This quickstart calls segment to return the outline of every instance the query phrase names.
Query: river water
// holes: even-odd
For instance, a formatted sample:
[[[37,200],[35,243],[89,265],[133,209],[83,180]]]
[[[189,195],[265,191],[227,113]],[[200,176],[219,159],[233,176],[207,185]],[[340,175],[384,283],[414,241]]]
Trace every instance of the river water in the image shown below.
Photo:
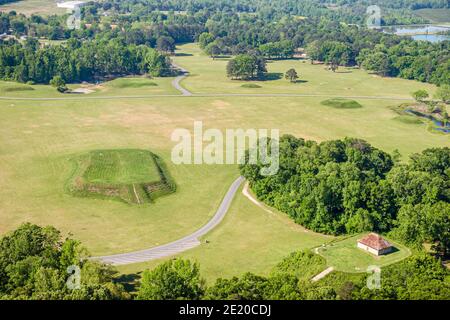
[[[387,27],[383,28],[383,32],[406,36],[411,36],[415,40],[420,40],[432,42],[438,42],[446,40],[450,40],[450,35],[438,34],[436,33],[444,31],[450,31],[450,27],[431,25],[416,25],[412,26],[397,26]]]

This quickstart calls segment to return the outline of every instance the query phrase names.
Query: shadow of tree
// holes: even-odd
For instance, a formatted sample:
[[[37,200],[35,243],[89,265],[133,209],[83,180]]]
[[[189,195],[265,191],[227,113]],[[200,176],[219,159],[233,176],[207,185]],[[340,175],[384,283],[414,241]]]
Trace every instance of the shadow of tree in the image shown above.
[[[269,81],[278,80],[282,78],[283,77],[283,73],[269,72],[270,73],[266,73],[263,79],[260,79],[264,81]]]
[[[115,282],[123,285],[123,286],[127,292],[136,292],[137,290],[138,281],[140,278],[140,271],[139,273],[127,274],[123,274],[115,278]]]

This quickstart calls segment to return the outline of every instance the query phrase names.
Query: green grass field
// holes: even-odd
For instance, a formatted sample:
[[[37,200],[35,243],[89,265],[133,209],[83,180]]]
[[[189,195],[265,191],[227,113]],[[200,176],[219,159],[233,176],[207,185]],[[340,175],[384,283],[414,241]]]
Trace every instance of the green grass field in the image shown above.
[[[334,242],[324,247],[318,248],[318,253],[326,259],[329,266],[333,266],[337,271],[352,272],[365,272],[369,266],[376,265],[374,266],[382,267],[394,263],[403,259],[410,255],[411,253],[407,247],[388,239],[394,246],[394,251],[386,255],[376,256],[361,249],[357,248],[357,240],[363,237],[365,235],[358,235],[347,238],[344,240]]]
[[[76,196],[85,197],[93,197],[103,199],[113,198],[131,204],[139,204],[152,203],[158,197],[172,193],[177,189],[175,184],[161,159],[148,150],[130,149],[119,149],[117,150],[94,150],[82,155],[78,155],[72,159],[75,169],[67,184],[67,188],[68,192]]]
[[[330,99],[322,101],[321,104],[327,106],[333,107],[334,108],[349,109],[362,108],[362,105],[356,101],[347,99],[333,98],[335,99]]]
[[[240,191],[234,200],[229,212],[219,227],[203,238],[200,246],[181,254],[181,257],[191,259],[200,263],[202,274],[209,283],[220,277],[226,278],[241,274],[246,271],[268,275],[274,266],[293,251],[312,248],[331,241],[334,237],[321,235],[307,230],[296,224],[284,214],[275,211],[268,213],[249,201]],[[152,268],[164,260],[155,260],[150,262],[128,265],[119,267],[119,271],[124,274],[137,273],[147,268]]]
[[[434,23],[449,23],[450,21],[450,9],[418,9],[420,10],[415,10],[414,13],[419,16],[429,20]]]
[[[434,86],[408,80],[380,78],[355,69],[341,70],[335,73],[325,70],[323,66],[287,60],[269,63],[269,70],[283,72],[292,65],[297,68],[301,79],[308,82],[292,84],[284,79],[258,82],[261,88],[241,88],[242,82],[228,80],[225,76],[225,60],[213,60],[201,54],[196,45],[188,44],[178,50],[189,55],[175,57],[176,61],[194,74],[181,82],[190,90],[213,94],[205,97],[162,97],[132,98],[127,96],[165,92],[178,92],[169,85],[173,78],[137,80],[155,82],[157,86],[125,85],[134,78],[113,80],[126,83],[116,88],[110,83],[104,84],[96,93],[63,95],[50,86],[32,85],[33,90],[6,92],[2,89],[13,86],[27,86],[9,82],[0,82],[0,95],[4,97],[39,98],[43,100],[0,100],[0,159],[2,166],[0,173],[0,235],[27,221],[43,225],[52,225],[82,241],[94,255],[105,255],[147,248],[178,239],[194,231],[206,223],[215,212],[231,183],[239,174],[237,165],[175,165],[169,157],[175,143],[170,140],[173,129],[182,128],[192,130],[194,120],[203,121],[203,127],[220,129],[279,128],[280,132],[319,141],[349,136],[365,139],[375,146],[389,152],[398,149],[405,160],[411,154],[432,147],[450,146],[448,136],[427,132],[425,124],[412,124],[397,120],[398,114],[390,108],[401,103],[388,97],[409,97],[411,92],[423,88],[433,93]],[[272,216],[240,195],[235,199],[225,220],[205,238],[211,241],[181,255],[199,261],[204,274],[210,280],[220,276],[231,276],[247,271],[266,273],[282,258],[294,250],[319,246],[329,239],[322,236],[306,232],[282,214]],[[73,172],[72,155],[107,149],[137,149],[150,150],[160,156],[177,185],[177,191],[150,204],[135,206],[112,200],[74,197],[66,192],[65,185]],[[387,96],[383,99],[355,99],[364,106],[356,109],[331,108],[321,104],[322,100],[343,95]],[[325,95],[330,97],[248,97],[213,95],[226,92],[245,93],[253,91],[259,93],[294,92]],[[122,267],[123,272],[137,272],[158,262]],[[45,100],[46,97],[71,97],[65,100]]]
[[[149,182],[158,181],[160,177],[150,152],[141,150],[97,150],[89,153],[89,163],[83,175],[83,177],[87,183],[122,184],[127,184]]]
[[[5,4],[0,6],[0,11],[4,12],[15,11],[18,13],[22,13],[30,17],[33,14],[37,14],[46,16],[54,14],[63,14],[67,11],[63,8],[57,8],[56,1],[52,0],[21,0],[19,1]]]
[[[57,92],[56,88],[46,85],[31,85],[7,81],[0,81],[0,96],[5,97],[32,98],[44,98],[49,97],[54,98],[73,99],[77,99],[85,97],[122,97],[124,100],[126,96],[142,96],[164,94],[180,94],[177,90],[172,87],[171,82],[174,78],[156,78],[150,79],[143,77],[127,77],[112,80],[97,84],[69,84],[68,88],[73,90],[82,88],[87,89],[91,92],[86,94],[68,93],[64,94]]]
[[[189,90],[195,93],[280,93],[349,96],[380,96],[402,98],[410,98],[413,91],[420,89],[425,89],[432,94],[435,90],[435,86],[428,84],[396,78],[383,78],[359,69],[340,67],[336,72],[328,71],[325,65],[313,65],[307,60],[290,60],[270,61],[267,65],[269,81],[251,81],[262,88],[254,88],[242,87],[243,83],[248,85],[248,81],[229,80],[226,76],[226,65],[229,59],[225,58],[213,59],[206,56],[196,44],[186,44],[179,47],[177,53],[184,53],[173,58],[176,63],[190,71],[190,77],[181,82]],[[284,73],[291,68],[295,68],[299,75],[298,83],[292,83],[284,78]]]

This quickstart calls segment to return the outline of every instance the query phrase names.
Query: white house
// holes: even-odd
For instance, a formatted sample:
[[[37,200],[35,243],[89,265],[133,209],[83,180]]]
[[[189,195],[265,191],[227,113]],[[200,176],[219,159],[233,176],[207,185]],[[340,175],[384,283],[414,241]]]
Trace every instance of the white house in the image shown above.
[[[375,233],[371,233],[369,234],[363,238],[358,240],[357,245],[357,247],[361,249],[369,252],[377,256],[386,254],[392,251],[393,247],[390,243],[379,235]]]

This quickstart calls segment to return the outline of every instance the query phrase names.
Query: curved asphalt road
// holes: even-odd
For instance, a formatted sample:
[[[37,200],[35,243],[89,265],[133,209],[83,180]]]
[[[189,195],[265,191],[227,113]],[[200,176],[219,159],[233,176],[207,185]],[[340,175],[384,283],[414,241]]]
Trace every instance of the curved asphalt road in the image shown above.
[[[192,93],[180,85],[180,81],[187,77],[189,75],[189,71],[178,65],[174,63],[171,64],[175,67],[175,68],[180,70],[182,74],[176,77],[172,82],[172,86],[174,87],[181,92],[183,96],[190,96],[193,94]]]
[[[109,263],[115,265],[122,265],[148,261],[174,255],[200,245],[200,241],[198,239],[216,227],[222,220],[227,212],[238,189],[244,180],[245,179],[241,176],[234,181],[227,192],[215,214],[209,222],[193,233],[178,240],[159,246],[148,249],[121,254],[107,256],[95,257],[93,259],[99,260],[105,263]]]

